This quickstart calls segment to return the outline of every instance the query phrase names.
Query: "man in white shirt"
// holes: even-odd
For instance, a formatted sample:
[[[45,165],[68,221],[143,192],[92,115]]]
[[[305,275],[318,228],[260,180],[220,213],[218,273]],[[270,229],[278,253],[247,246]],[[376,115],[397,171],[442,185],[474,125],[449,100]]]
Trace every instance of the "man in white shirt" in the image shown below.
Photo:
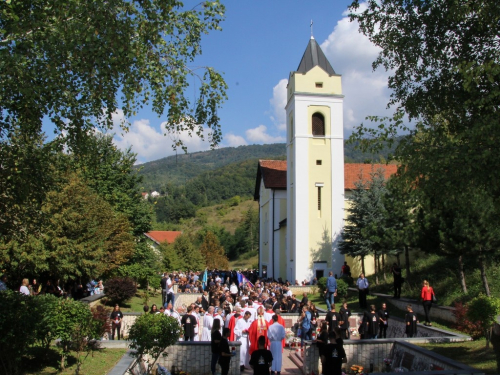
[[[244,370],[245,367],[250,369],[249,361],[250,357],[249,353],[249,349],[248,330],[251,324],[250,318],[251,312],[246,311],[242,319],[238,319],[235,325],[234,332],[235,340],[241,342],[240,353],[240,371]]]
[[[247,302],[247,307],[243,308],[243,311],[247,311],[250,312],[251,315],[250,320],[251,322],[255,320],[257,317],[257,310],[254,308],[253,303],[250,299]]]
[[[173,287],[172,275],[169,275],[167,279],[167,301],[166,299],[167,305],[170,301],[172,304],[172,306],[175,306],[175,297]]]

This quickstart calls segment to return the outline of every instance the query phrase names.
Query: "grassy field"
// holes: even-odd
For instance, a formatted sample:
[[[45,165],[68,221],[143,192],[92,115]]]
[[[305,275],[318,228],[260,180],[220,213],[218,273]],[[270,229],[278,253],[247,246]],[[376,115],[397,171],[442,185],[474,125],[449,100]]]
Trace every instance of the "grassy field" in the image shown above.
[[[26,363],[27,370],[26,375],[50,375],[54,374],[63,375],[74,375],[76,367],[76,358],[71,355],[68,358],[65,370],[60,370],[60,356],[56,350],[52,349],[48,351],[39,349],[39,353],[35,347],[32,354]],[[80,375],[105,375],[115,366],[122,356],[126,353],[127,349],[103,349],[90,355],[84,360],[81,369]]]

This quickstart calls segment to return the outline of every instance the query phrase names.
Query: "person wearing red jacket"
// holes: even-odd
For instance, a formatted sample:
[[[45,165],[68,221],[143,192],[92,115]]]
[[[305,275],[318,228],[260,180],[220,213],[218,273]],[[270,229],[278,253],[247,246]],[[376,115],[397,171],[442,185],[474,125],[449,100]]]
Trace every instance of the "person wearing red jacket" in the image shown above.
[[[421,298],[423,302],[423,304],[425,315],[425,321],[424,325],[428,326],[432,326],[430,319],[430,312],[432,305],[433,300],[433,296],[435,297],[434,291],[427,280],[424,280],[423,285],[421,292]]]

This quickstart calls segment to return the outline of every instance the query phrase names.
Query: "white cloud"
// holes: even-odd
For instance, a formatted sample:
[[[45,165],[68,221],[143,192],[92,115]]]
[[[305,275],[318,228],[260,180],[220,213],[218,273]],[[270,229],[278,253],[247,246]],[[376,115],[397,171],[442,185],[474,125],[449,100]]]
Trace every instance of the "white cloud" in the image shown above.
[[[389,116],[392,112],[386,109],[390,94],[387,84],[389,73],[381,69],[373,71],[372,63],[377,57],[381,49],[371,43],[368,38],[359,32],[357,22],[351,22],[345,13],[343,18],[339,21],[330,36],[320,45],[336,72],[342,75],[342,86],[345,97],[344,102],[344,127],[347,131],[363,122],[367,125],[371,125],[364,118],[369,115]],[[361,4],[361,7],[366,7],[366,4]]]
[[[286,131],[286,114],[285,109],[287,98],[287,91],[286,89],[288,81],[287,79],[281,79],[278,83],[273,89],[273,96],[270,100],[271,110],[271,118],[277,128],[281,131]]]
[[[172,148],[172,144],[178,139],[182,140],[190,153],[209,149],[210,145],[208,141],[204,141],[194,134],[192,138],[185,132],[178,134],[167,134],[164,127],[165,123],[161,123],[161,131],[155,127],[150,125],[150,121],[146,119],[142,119],[133,122],[130,126],[129,131],[125,133],[116,125],[120,122],[115,122],[115,130],[114,143],[122,150],[132,147],[132,151],[138,154],[138,163],[143,163],[148,161],[160,159],[175,154],[175,152]],[[206,140],[210,132],[208,128],[204,128],[204,134]],[[118,112],[117,118],[121,115]],[[181,148],[178,152],[183,152]]]
[[[246,145],[248,144],[246,140],[241,136],[235,135],[231,133],[227,133],[229,134],[224,135],[224,146],[233,147],[237,147],[242,145]]]
[[[267,133],[267,127],[263,125],[259,125],[258,127],[251,129],[246,130],[245,134],[247,139],[251,142],[258,143],[276,143],[285,141],[285,137],[281,136],[272,136]]]

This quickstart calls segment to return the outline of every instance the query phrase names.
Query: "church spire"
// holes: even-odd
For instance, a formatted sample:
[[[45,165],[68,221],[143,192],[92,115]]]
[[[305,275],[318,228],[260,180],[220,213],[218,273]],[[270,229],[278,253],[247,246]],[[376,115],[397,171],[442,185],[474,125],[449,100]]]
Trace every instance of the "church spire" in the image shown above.
[[[336,74],[334,70],[321,49],[319,45],[314,38],[312,34],[312,20],[311,23],[311,38],[305,51],[298,68],[297,72],[301,73],[305,73],[314,67],[317,66],[321,67],[327,74],[332,75]]]

